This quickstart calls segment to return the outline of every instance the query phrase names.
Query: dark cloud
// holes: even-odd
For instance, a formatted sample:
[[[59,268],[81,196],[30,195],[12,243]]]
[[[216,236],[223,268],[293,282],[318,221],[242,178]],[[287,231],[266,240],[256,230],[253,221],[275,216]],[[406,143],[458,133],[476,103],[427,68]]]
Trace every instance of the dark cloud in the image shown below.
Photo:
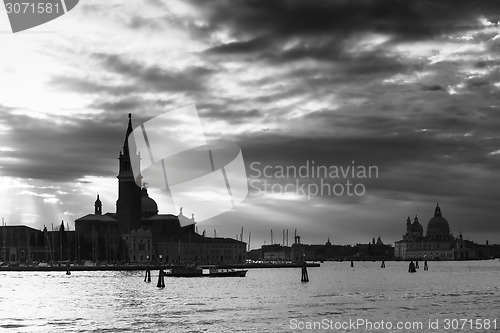
[[[332,61],[344,54],[346,40],[359,38],[363,33],[383,33],[392,37],[390,43],[438,38],[445,34],[478,28],[478,17],[494,14],[497,5],[494,0],[476,2],[447,0],[443,1],[366,0],[352,1],[326,1],[316,0],[284,1],[286,0],[270,1],[261,0],[255,1],[229,1],[221,0],[210,4],[199,1],[192,1],[197,7],[203,9],[207,17],[207,25],[214,32],[228,29],[237,41],[215,46],[206,51],[210,53],[229,55],[260,52],[264,58],[268,57],[284,61],[312,58]],[[285,48],[286,43],[296,44],[298,39],[298,45]]]
[[[422,86],[422,90],[427,91],[445,91],[445,89],[440,85],[434,84],[436,85],[424,85]]]
[[[191,1],[199,8],[203,8],[207,14],[209,25],[216,29],[222,27],[231,27],[236,35],[247,35],[251,33],[256,35],[269,34],[280,36],[302,36],[358,33],[364,31],[390,33],[405,39],[429,38],[460,29],[468,29],[475,24],[475,20],[480,16],[498,16],[495,11],[497,4],[494,0],[472,2],[463,0],[426,1],[381,0],[333,1],[310,0],[288,1],[284,0],[270,1],[263,0],[253,1],[240,0],[236,1],[223,0],[210,3],[200,1]]]
[[[496,150],[499,144],[489,138],[496,133],[494,127],[488,132],[488,126],[484,126],[485,133],[476,133],[474,129],[483,127],[481,121],[475,124],[464,118],[452,114],[420,114],[403,120],[396,117],[392,118],[382,114],[347,114],[343,116],[336,112],[327,111],[312,114],[307,117],[313,119],[318,133],[311,133],[306,137],[301,134],[269,132],[239,138],[239,143],[242,147],[248,164],[255,161],[268,165],[300,166],[312,160],[318,165],[350,165],[353,160],[358,165],[376,165],[380,171],[380,179],[368,181],[374,189],[392,192],[400,194],[406,192],[416,195],[439,197],[470,197],[472,192],[476,198],[495,200],[496,194],[494,188],[484,189],[494,179],[500,180],[497,171],[500,167],[500,160],[491,158],[489,152]],[[323,128],[351,128],[348,132],[353,134],[346,136],[325,132]]]
[[[107,113],[112,112],[116,112],[120,114],[120,116],[125,112],[133,113],[134,115],[139,114],[143,117],[146,117],[164,112],[169,107],[175,107],[172,100],[145,99],[140,96],[132,94],[120,98],[111,100],[104,98],[101,100],[95,101],[89,105],[89,108],[98,110],[102,110]]]
[[[70,117],[55,117],[51,119],[38,119],[23,115],[17,115],[10,113],[1,113],[0,118],[1,122],[13,128],[10,132],[6,144],[13,147],[13,151],[2,152],[2,157],[9,158],[2,163],[2,175],[30,179],[39,179],[55,182],[73,181],[86,175],[113,176],[117,171],[117,164],[116,159],[123,144],[127,119],[125,114],[120,118],[110,114],[90,120],[75,119]],[[65,126],[56,124],[54,120],[65,122]]]
[[[134,85],[138,90],[172,92],[198,91],[205,88],[205,79],[214,71],[208,68],[197,66],[193,66],[186,68],[181,71],[177,71],[166,69],[156,65],[145,65],[135,61],[127,61],[121,56],[111,54],[96,54],[95,56],[100,59],[104,68],[109,71],[122,75],[127,79],[131,79],[136,81]]]
[[[250,40],[244,41],[232,42],[217,46],[216,46],[205,51],[206,53],[223,54],[235,54],[256,52],[269,47],[272,46],[272,40],[268,38],[257,37]]]
[[[201,104],[197,105],[197,109],[200,115],[204,120],[208,122],[213,119],[214,120],[223,120],[230,124],[240,124],[245,122],[245,121],[258,119],[263,116],[262,111],[255,109],[248,110],[242,109],[228,109],[227,105],[213,104],[208,103],[206,104]]]
[[[56,88],[60,89],[71,90],[83,93],[97,93],[115,95],[123,95],[141,92],[175,92],[192,93],[201,91],[206,89],[206,82],[214,70],[205,67],[197,66],[188,67],[181,70],[171,70],[155,65],[146,65],[136,61],[130,61],[126,60],[121,56],[113,54],[95,54],[94,57],[99,60],[102,70],[122,76],[127,81],[132,83],[122,83],[104,84],[101,79],[94,77],[79,77],[58,76],[54,77],[50,80],[50,84]]]
[[[50,80],[49,84],[53,87],[57,89],[62,89],[68,91],[74,91],[83,94],[94,94],[98,93],[102,94],[105,93],[113,95],[123,95],[131,93],[135,91],[135,87],[132,85],[107,85],[100,82],[99,80],[90,78],[82,78],[62,76],[55,76]]]

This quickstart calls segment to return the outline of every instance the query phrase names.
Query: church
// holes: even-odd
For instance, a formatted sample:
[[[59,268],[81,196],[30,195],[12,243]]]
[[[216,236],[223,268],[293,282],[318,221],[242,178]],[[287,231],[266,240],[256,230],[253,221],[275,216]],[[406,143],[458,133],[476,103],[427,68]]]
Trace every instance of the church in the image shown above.
[[[443,217],[439,203],[435,208],[434,215],[429,221],[427,225],[427,232],[424,236],[424,229],[416,215],[412,224],[410,217],[407,218],[406,225],[406,232],[403,236],[402,240],[395,242],[394,254],[396,259],[409,260],[454,260],[477,259],[479,255],[477,244],[467,240],[464,240],[462,234],[455,238],[450,230],[448,221]]]
[[[118,196],[115,213],[102,213],[102,202],[98,194],[94,206],[94,213],[86,215],[75,220],[77,260],[91,260],[95,262],[120,262],[145,263],[150,262],[163,263],[232,264],[246,262],[246,243],[230,238],[207,237],[196,232],[194,216],[188,217],[184,216],[181,209],[178,215],[168,214],[159,214],[158,205],[149,195],[146,187],[137,185],[133,175],[131,163],[131,154],[138,154],[134,147],[129,147],[128,138],[133,131],[130,113],[123,148],[119,155],[118,190]]]

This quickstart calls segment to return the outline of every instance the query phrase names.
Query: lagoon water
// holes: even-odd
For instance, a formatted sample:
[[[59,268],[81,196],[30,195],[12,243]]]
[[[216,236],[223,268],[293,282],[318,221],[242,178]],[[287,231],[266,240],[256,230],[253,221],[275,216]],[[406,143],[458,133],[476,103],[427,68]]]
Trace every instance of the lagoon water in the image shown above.
[[[418,270],[415,274],[408,273],[408,262],[386,262],[386,269],[380,268],[380,262],[356,262],[352,269],[349,262],[326,262],[319,268],[308,268],[310,283],[300,283],[301,269],[253,269],[243,278],[165,278],[166,289],[156,288],[157,272],[152,272],[152,284],[143,282],[144,272],[73,272],[69,277],[63,272],[0,272],[0,331],[13,332],[266,332],[320,331],[363,332],[370,326],[346,327],[335,330],[335,324],[363,320],[372,324],[373,332],[495,332],[494,321],[496,318],[496,331],[500,331],[500,260],[463,262],[429,262],[429,271]],[[471,327],[469,320],[463,329],[453,330],[444,328],[446,319],[479,319],[483,325],[486,318],[492,321],[489,329]],[[382,321],[393,323],[421,322],[423,326],[400,330],[377,326]],[[331,325],[299,330],[315,322]],[[428,328],[429,320],[438,322],[439,329]]]

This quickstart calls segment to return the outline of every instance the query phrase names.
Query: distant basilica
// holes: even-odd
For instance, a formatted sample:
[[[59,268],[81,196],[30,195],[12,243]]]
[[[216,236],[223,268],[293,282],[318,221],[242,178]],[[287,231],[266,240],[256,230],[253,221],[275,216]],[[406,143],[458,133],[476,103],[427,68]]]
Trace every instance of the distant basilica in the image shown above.
[[[409,216],[406,222],[406,234],[404,234],[402,240],[395,242],[395,258],[406,260],[410,259],[445,260],[454,260],[473,259],[477,257],[476,244],[470,241],[464,240],[461,233],[456,239],[450,232],[449,223],[442,215],[441,209],[438,203],[435,209],[434,216],[429,221],[427,227],[427,233],[424,237],[424,232],[423,227],[420,223],[416,215],[412,224]]]
[[[189,218],[182,215],[182,208],[179,215],[165,214],[159,214],[157,203],[150,197],[146,188],[137,186],[133,174],[131,164],[131,154],[137,154],[135,147],[129,147],[128,137],[133,130],[130,113],[123,148],[119,155],[118,194],[115,213],[102,213],[102,203],[98,194],[94,206],[94,214],[89,214],[75,220],[77,255],[78,260],[148,262],[216,264],[214,263],[244,263],[246,259],[246,243],[229,238],[205,237],[205,231],[202,236],[195,231],[195,224],[194,215]]]

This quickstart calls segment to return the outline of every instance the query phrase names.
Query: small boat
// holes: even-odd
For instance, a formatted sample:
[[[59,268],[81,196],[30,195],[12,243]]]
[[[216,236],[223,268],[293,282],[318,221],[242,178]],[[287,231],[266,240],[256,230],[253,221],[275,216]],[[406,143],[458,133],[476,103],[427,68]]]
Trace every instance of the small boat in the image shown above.
[[[176,277],[245,277],[248,270],[224,269],[220,269],[213,265],[204,265],[206,266],[191,267],[187,267],[173,268],[166,271],[165,276]]]

